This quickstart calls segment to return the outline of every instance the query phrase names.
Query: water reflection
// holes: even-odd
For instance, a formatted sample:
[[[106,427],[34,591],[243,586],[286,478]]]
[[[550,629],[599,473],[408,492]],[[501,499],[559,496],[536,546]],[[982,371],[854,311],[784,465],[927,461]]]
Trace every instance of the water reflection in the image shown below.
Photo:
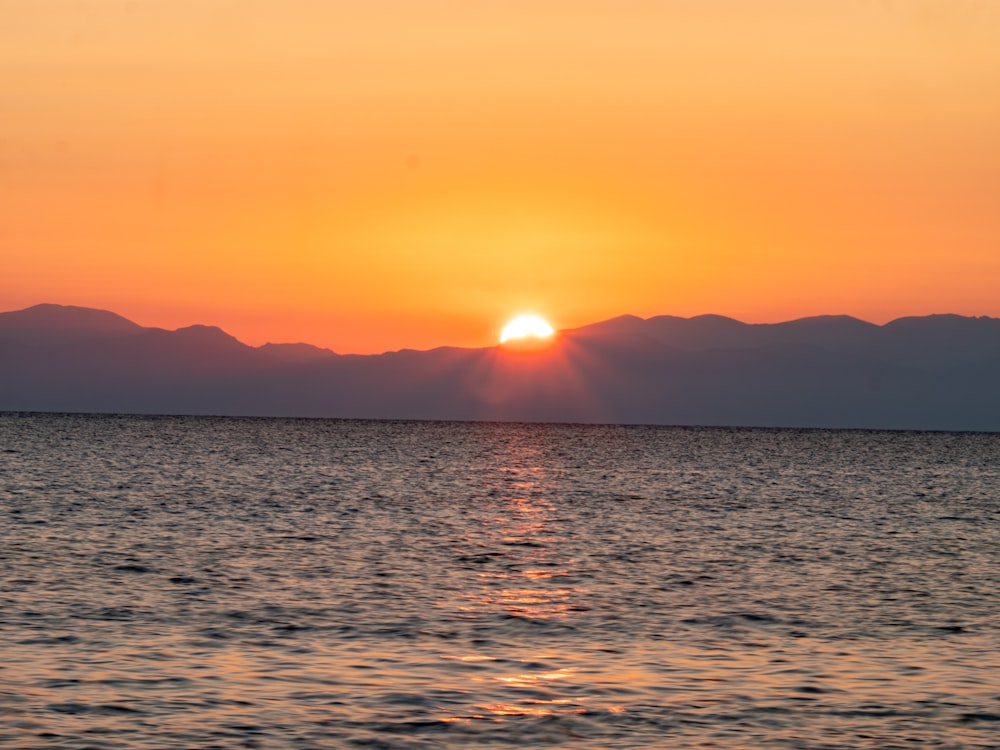
[[[496,717],[529,716],[538,717],[559,714],[585,713],[586,709],[581,706],[573,699],[565,697],[558,693],[562,686],[558,682],[564,680],[568,681],[575,676],[576,668],[564,667],[552,670],[539,669],[511,674],[495,675],[487,679],[495,685],[491,690],[488,685],[486,692],[493,693],[498,686],[508,700],[495,702],[476,704],[476,708]],[[477,682],[486,681],[481,678]]]
[[[499,703],[493,704],[482,704],[476,707],[484,709],[495,716],[528,716],[541,717],[554,715],[557,711],[544,704],[549,704],[553,706],[570,703],[569,699],[556,699],[548,701],[526,701],[521,705]],[[574,708],[564,711],[559,713],[586,713],[586,709],[580,708]]]
[[[481,537],[475,540],[482,551],[477,559],[489,561],[475,575],[475,583],[470,585],[463,611],[485,616],[495,615],[542,620],[564,618],[573,612],[585,611],[586,592],[577,585],[566,585],[573,580],[572,568],[574,561],[564,546],[566,540],[558,528],[561,522],[556,508],[546,495],[544,472],[537,466],[515,467],[501,469],[508,493],[491,506],[491,513],[481,530]]]
[[[532,644],[539,635],[523,626],[572,628],[571,618],[589,610],[587,589],[579,585],[577,552],[563,529],[566,522],[553,500],[555,479],[539,465],[538,446],[511,445],[506,463],[483,478],[491,501],[484,509],[476,535],[467,540],[475,545],[475,569],[471,567],[460,610],[464,616],[510,632],[515,648],[505,647],[496,651],[500,659],[482,652],[462,657],[462,661],[485,662],[484,669],[468,677],[477,693],[491,696],[490,701],[475,704],[476,714],[448,718],[452,721],[490,720],[504,721],[514,717],[542,717],[585,713],[585,685],[581,684],[576,660],[570,652],[543,650]],[[551,645],[554,631],[547,631],[550,637],[542,640]]]
[[[524,688],[535,688],[540,685],[544,685],[547,681],[564,679],[570,676],[574,670],[570,668],[563,668],[552,671],[531,673],[522,673],[517,675],[496,677],[497,681],[501,682],[513,687]]]

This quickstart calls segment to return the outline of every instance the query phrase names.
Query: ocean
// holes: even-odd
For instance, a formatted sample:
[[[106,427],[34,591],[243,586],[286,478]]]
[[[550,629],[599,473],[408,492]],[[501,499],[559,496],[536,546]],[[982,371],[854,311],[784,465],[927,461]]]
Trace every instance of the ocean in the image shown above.
[[[0,414],[0,746],[22,748],[998,748],[1000,740],[1000,434],[312,420]]]

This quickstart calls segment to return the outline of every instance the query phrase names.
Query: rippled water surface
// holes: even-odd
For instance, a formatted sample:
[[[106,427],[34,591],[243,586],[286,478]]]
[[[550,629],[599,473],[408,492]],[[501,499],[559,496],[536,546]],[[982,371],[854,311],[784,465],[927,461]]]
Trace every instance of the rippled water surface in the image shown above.
[[[0,415],[0,745],[30,748],[650,747],[1000,748],[1000,435],[701,429],[584,426]]]

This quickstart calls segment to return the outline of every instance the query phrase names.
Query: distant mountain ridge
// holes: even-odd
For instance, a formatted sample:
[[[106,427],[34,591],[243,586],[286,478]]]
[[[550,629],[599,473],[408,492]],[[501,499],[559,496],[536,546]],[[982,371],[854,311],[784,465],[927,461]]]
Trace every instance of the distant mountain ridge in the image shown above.
[[[230,348],[235,344],[248,348],[234,337],[216,326],[204,325],[193,325],[170,331],[161,328],[143,327],[113,312],[90,308],[43,303],[22,310],[0,313],[0,341],[14,341],[38,347],[89,341],[117,339],[142,335],[161,338],[165,336],[185,339],[191,343],[196,341]],[[281,359],[303,361],[335,355],[331,350],[303,343],[276,344],[267,343],[255,349]]]
[[[640,318],[628,315],[560,332],[550,349],[527,353],[502,348],[407,350],[376,355],[344,355],[307,344],[246,345],[215,326],[191,326],[173,331],[143,327],[109,311],[47,304],[0,314],[0,410],[423,419],[469,419],[707,425],[969,430],[1000,430],[1000,319],[939,315],[902,318],[880,326],[847,316],[821,316],[773,324],[748,324],[718,315]]]

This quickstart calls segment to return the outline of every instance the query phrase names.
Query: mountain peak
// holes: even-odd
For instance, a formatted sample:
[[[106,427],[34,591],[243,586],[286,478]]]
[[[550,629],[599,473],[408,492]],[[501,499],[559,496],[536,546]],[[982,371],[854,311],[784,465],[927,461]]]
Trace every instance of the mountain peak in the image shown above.
[[[165,331],[164,333],[177,341],[185,341],[193,344],[223,346],[238,346],[242,348],[249,348],[236,338],[219,327],[211,325],[197,324],[179,328],[174,331]]]
[[[71,341],[119,337],[133,335],[144,330],[141,326],[115,313],[109,311],[84,307],[44,303],[16,311],[0,313],[0,338],[31,344],[65,343]]]

